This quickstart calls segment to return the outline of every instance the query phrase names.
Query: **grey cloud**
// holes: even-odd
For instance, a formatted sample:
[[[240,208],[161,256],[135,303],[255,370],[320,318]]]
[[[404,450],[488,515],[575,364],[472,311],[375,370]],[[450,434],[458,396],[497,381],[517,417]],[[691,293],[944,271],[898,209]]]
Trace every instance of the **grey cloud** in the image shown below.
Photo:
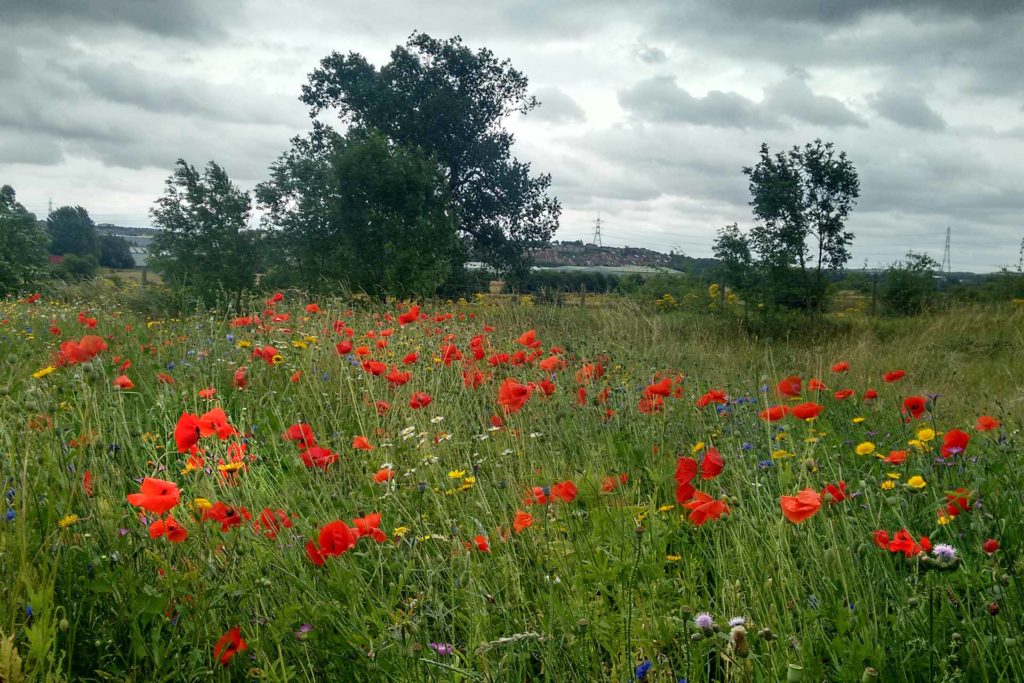
[[[667,55],[665,51],[658,47],[641,43],[634,48],[633,53],[636,58],[647,64],[660,64],[667,61]]]
[[[27,135],[18,130],[0,126],[0,158],[6,164],[20,164],[53,165],[64,161],[64,155],[60,146],[51,138],[44,135]]]
[[[586,115],[584,111],[576,101],[557,87],[541,87],[533,93],[540,103],[539,107],[531,112],[531,117],[537,120],[553,123],[579,123],[586,120]]]
[[[803,74],[795,73],[781,81],[765,88],[764,108],[808,123],[826,126],[867,126],[864,121],[839,100],[831,96],[817,95],[812,91]]]
[[[682,122],[721,127],[748,128],[755,125],[775,125],[761,114],[756,103],[734,92],[710,91],[703,97],[695,97],[677,85],[673,76],[656,76],[639,82],[619,92],[618,98],[621,106],[643,120],[662,122]]]
[[[869,98],[869,102],[874,109],[884,117],[904,127],[935,131],[943,130],[947,125],[941,115],[929,106],[919,94],[890,87],[879,91]]]
[[[11,25],[37,25],[58,26],[65,30],[75,30],[94,27],[124,26],[150,33],[172,37],[207,37],[220,34],[224,11],[230,8],[228,4],[200,0],[6,0],[0,7],[0,23]]]

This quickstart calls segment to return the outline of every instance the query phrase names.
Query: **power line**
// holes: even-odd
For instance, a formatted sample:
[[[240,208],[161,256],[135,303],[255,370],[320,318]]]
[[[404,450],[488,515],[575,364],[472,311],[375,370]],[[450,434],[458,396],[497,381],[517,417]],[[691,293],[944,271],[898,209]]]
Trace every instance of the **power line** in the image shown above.
[[[601,226],[602,224],[599,212],[594,224],[593,244],[599,247],[603,246],[602,241]]]

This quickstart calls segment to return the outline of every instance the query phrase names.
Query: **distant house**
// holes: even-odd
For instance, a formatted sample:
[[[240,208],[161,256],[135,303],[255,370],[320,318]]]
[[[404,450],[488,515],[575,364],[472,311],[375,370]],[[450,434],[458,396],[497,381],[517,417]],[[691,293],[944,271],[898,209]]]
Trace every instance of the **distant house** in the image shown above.
[[[104,223],[97,225],[97,231],[102,234],[123,238],[129,245],[129,250],[137,268],[147,267],[149,253],[148,248],[153,238],[158,231],[150,228],[127,227]]]

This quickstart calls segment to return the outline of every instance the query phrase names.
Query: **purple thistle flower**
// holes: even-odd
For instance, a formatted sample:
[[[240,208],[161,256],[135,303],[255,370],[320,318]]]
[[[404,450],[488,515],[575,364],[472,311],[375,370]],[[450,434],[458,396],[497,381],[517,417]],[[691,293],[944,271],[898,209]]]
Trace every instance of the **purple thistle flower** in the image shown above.
[[[955,548],[950,545],[940,543],[933,546],[932,554],[936,557],[946,562],[953,562],[956,558],[957,552]]]
[[[451,655],[454,651],[454,646],[448,643],[432,642],[429,645],[431,649],[435,650],[439,655]]]
[[[711,630],[714,626],[714,620],[711,614],[707,612],[702,612],[697,614],[694,620],[694,623],[697,628],[704,630]]]

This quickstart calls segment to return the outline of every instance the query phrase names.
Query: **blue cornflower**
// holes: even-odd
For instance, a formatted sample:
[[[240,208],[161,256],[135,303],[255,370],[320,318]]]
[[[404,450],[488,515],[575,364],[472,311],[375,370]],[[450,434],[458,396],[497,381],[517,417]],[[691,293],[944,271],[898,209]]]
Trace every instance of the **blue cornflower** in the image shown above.
[[[646,679],[647,674],[653,663],[649,660],[646,660],[634,668],[634,675],[637,680],[642,680]]]
[[[12,509],[8,509],[6,512],[5,517],[6,521],[10,522],[14,520],[16,515],[15,511]]]

